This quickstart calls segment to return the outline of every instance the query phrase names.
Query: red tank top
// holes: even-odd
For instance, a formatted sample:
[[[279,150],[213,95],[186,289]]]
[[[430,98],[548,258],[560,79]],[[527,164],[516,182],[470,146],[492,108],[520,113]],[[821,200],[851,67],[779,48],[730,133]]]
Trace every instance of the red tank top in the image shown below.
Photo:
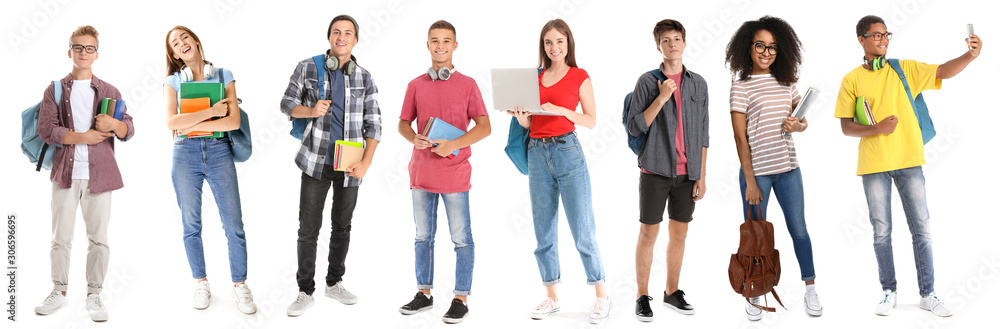
[[[582,84],[589,76],[585,70],[575,67],[571,67],[563,78],[551,86],[547,87],[542,85],[542,77],[544,71],[538,75],[540,102],[542,104],[549,103],[575,111],[579,102],[579,91]],[[575,124],[564,116],[548,116],[541,115],[532,117],[529,136],[533,138],[538,138],[558,136],[571,132],[575,130]]]

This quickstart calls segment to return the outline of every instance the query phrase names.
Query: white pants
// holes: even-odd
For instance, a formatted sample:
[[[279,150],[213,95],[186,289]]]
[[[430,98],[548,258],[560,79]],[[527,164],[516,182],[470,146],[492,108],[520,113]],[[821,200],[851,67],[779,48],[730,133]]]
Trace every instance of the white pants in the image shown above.
[[[88,239],[88,250],[86,268],[87,290],[88,294],[97,294],[101,293],[108,265],[109,253],[107,230],[110,218],[111,202],[111,191],[98,194],[91,194],[89,190],[89,180],[73,180],[69,189],[60,189],[57,183],[53,182],[52,189],[52,201],[51,205],[52,215],[51,274],[55,290],[67,291],[71,244],[74,230],[77,208],[78,204],[81,209]]]

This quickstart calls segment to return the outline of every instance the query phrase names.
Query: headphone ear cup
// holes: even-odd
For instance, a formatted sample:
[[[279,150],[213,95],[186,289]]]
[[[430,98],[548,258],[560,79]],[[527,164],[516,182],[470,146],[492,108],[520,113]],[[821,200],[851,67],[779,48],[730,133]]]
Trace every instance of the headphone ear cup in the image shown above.
[[[340,67],[339,58],[332,56],[327,56],[326,64],[326,68],[330,70],[334,70]]]
[[[193,80],[193,75],[191,72],[190,68],[183,66],[180,72],[181,74],[181,80],[184,81],[189,81]]]
[[[438,78],[443,81],[445,81],[449,79],[451,75],[451,70],[447,67],[442,67],[438,72]]]
[[[432,81],[438,80],[438,76],[437,72],[432,69],[434,68],[429,68],[427,73],[429,77],[430,77]]]
[[[353,75],[354,72],[356,67],[356,63],[352,60],[350,61],[349,61],[345,67],[344,73],[349,76],[349,75]]]
[[[216,72],[214,66],[211,62],[207,61],[205,61],[204,72],[205,80],[207,80],[211,79],[215,76]]]

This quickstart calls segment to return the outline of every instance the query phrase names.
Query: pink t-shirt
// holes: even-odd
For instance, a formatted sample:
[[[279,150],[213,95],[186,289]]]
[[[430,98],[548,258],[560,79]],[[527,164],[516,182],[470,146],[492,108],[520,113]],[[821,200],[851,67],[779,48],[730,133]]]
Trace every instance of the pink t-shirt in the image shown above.
[[[677,124],[675,138],[675,147],[677,155],[677,162],[676,173],[678,176],[687,174],[687,160],[685,150],[683,125],[682,106],[681,85],[683,73],[675,75],[667,75],[667,77],[675,82],[677,87],[673,95],[677,111]]]
[[[448,80],[432,81],[426,74],[422,74],[408,84],[400,116],[400,120],[416,121],[417,132],[421,134],[429,119],[434,117],[467,132],[471,121],[480,116],[488,116],[484,102],[475,80],[455,71]],[[469,161],[471,154],[471,147],[462,148],[455,158],[440,157],[429,149],[418,150],[414,147],[409,165],[410,185],[411,189],[423,189],[432,193],[453,193],[464,192],[471,189],[471,165]]]

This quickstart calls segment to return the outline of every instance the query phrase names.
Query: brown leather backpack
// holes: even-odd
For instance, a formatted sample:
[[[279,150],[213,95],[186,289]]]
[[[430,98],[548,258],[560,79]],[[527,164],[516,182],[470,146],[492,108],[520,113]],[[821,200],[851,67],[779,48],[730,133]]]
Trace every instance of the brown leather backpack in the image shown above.
[[[747,211],[747,219],[740,227],[740,241],[737,253],[731,255],[729,270],[730,282],[735,292],[745,297],[749,304],[749,298],[761,296],[770,292],[782,307],[785,308],[773,288],[777,285],[780,277],[779,251],[774,248],[774,232],[772,224],[764,220],[759,206],[757,206],[759,220],[752,220],[750,206]],[[767,312],[774,312],[775,308],[751,304],[756,307]]]

